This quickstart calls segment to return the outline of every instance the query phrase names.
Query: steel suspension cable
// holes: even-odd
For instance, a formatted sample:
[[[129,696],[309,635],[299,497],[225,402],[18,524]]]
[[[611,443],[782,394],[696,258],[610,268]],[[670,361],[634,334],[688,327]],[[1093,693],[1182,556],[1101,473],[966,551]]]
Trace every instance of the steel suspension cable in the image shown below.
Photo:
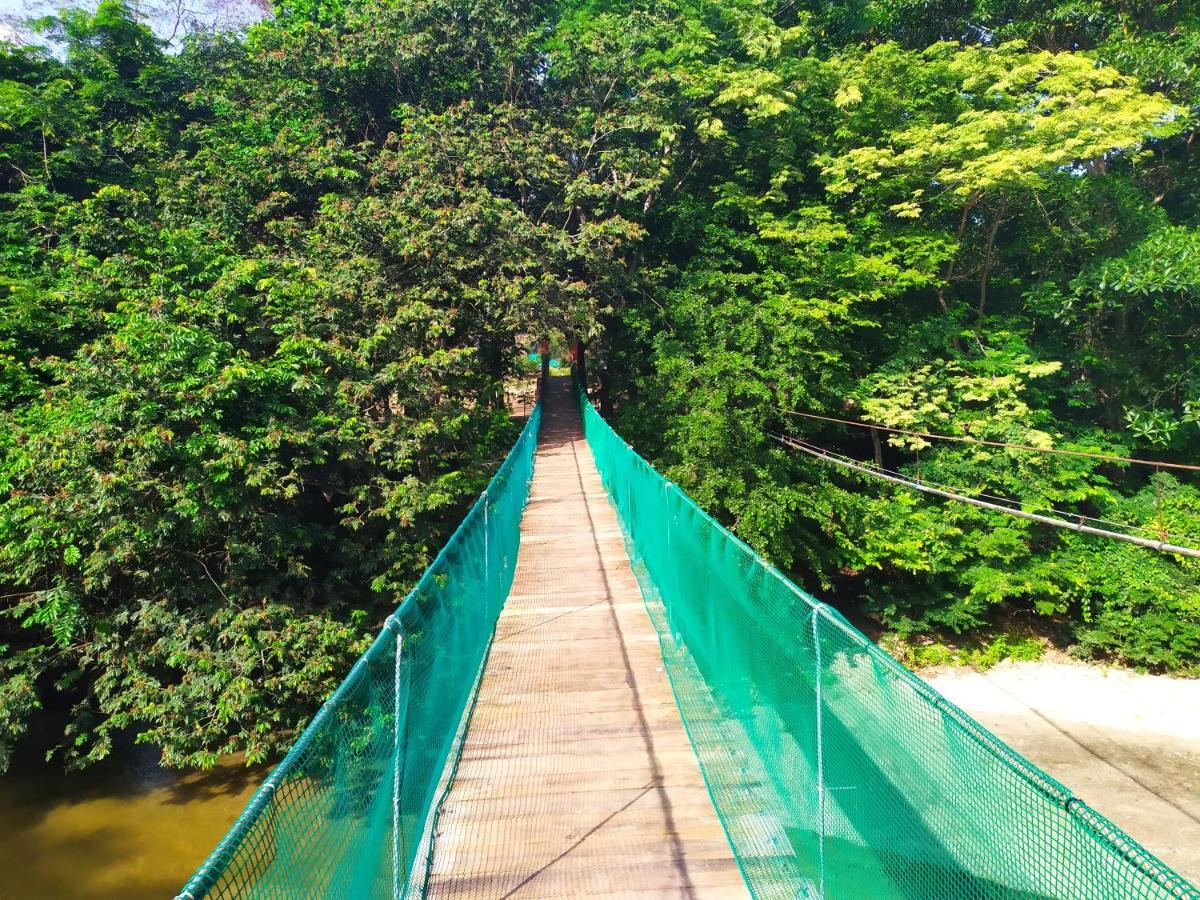
[[[1171,532],[1150,524],[1135,524],[1110,520],[1095,516],[1048,507],[1042,513],[1082,522],[1086,521],[1131,531],[1153,532],[1158,534],[1160,539],[1164,539],[1173,537],[1195,543],[1200,541],[1190,536]],[[974,497],[992,501],[1002,504],[1010,504],[1019,509],[1021,501],[959,486],[940,483],[921,476],[918,470],[915,482],[957,493],[969,493]],[[787,436],[792,440],[834,457],[856,463],[861,462],[846,454],[836,452],[793,436]],[[884,473],[903,479],[908,477],[902,472],[873,463],[863,463],[874,471]]]
[[[1200,559],[1200,550],[1085,525],[1081,522],[1073,522],[1063,519],[1025,511],[949,491],[924,483],[883,472],[856,461],[840,458],[836,455],[787,435],[772,432],[768,432],[772,438],[782,444],[829,463],[914,490],[928,494],[1025,519],[1049,526],[1125,542],[1162,552]]]
[[[1042,447],[954,435],[946,435],[898,428],[875,423],[862,422],[807,412],[784,410],[785,414],[802,418],[932,440],[940,440],[1030,452],[1086,458],[1107,462],[1139,465],[1187,471],[1200,471],[1200,465],[1147,460],[1110,454]]]

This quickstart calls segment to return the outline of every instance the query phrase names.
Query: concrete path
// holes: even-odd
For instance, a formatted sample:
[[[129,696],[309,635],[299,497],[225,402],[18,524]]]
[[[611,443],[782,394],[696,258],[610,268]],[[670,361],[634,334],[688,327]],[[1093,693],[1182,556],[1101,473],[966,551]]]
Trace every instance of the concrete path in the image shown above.
[[[435,839],[429,894],[435,898],[555,898],[601,896],[740,898],[749,896],[701,776],[664,671],[657,638],[626,555],[620,530],[583,435],[568,379],[550,379],[513,589],[501,616],[453,785],[443,806]]]
[[[1052,662],[1005,663],[984,673],[961,669],[922,673],[940,692],[1118,826],[1194,884],[1200,884],[1200,681],[1139,674],[1130,671]]]

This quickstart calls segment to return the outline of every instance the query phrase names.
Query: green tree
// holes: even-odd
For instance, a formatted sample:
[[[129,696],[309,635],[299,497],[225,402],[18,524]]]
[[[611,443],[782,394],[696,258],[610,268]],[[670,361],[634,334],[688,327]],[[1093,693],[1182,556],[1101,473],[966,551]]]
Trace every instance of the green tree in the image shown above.
[[[118,732],[135,731],[174,765],[206,765],[230,749],[261,760],[287,744],[448,535],[513,438],[503,383],[519,369],[518,338],[554,332],[583,340],[601,403],[639,448],[747,540],[848,611],[901,638],[975,636],[990,648],[1029,646],[995,638],[994,631],[1020,626],[1094,655],[1160,669],[1193,670],[1200,660],[1200,584],[1192,562],[1055,531],[973,507],[947,505],[793,454],[775,439],[782,432],[969,493],[1005,495],[1032,509],[1098,517],[1139,534],[1200,538],[1195,480],[1100,460],[875,434],[791,415],[807,411],[965,438],[1190,461],[1200,449],[1200,381],[1195,373],[1197,268],[1194,144],[1200,23],[1194,3],[859,0],[833,3],[421,0],[279,4],[276,17],[242,32],[191,36],[170,54],[128,8],[108,0],[92,14],[70,10],[36,23],[51,50],[0,47],[0,592],[0,763],[43,703],[71,705],[63,755],[81,765],[105,756]]]

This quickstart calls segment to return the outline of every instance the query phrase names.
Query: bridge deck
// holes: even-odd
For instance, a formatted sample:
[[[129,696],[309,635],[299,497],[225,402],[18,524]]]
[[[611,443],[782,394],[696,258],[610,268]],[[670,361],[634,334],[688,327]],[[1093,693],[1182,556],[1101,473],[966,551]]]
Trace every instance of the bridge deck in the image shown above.
[[[747,892],[704,784],[665,675],[656,636],[627,557],[618,524],[584,438],[567,379],[550,380],[530,500],[521,525],[521,545],[513,588],[500,619],[454,783],[440,813],[429,886],[431,897],[511,897],[654,896],[747,897]]]

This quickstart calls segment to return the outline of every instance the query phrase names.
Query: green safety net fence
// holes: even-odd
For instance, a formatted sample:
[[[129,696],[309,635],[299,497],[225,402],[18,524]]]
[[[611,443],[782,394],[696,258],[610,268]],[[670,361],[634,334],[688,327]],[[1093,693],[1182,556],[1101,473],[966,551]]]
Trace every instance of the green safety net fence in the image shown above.
[[[512,583],[519,544],[519,523],[528,495],[541,412],[539,402],[503,464],[442,551],[281,762],[263,783],[231,830],[180,893],[179,898],[356,898],[419,896],[424,890],[438,805],[452,777],[475,690],[497,620]]]
[[[802,591],[669,483],[615,433],[580,393],[586,438],[626,534],[628,549],[660,637],[666,668],[706,781],[748,886],[756,897],[907,898],[1198,898],[1200,893],[1116,827],[913,675],[830,608]]]

